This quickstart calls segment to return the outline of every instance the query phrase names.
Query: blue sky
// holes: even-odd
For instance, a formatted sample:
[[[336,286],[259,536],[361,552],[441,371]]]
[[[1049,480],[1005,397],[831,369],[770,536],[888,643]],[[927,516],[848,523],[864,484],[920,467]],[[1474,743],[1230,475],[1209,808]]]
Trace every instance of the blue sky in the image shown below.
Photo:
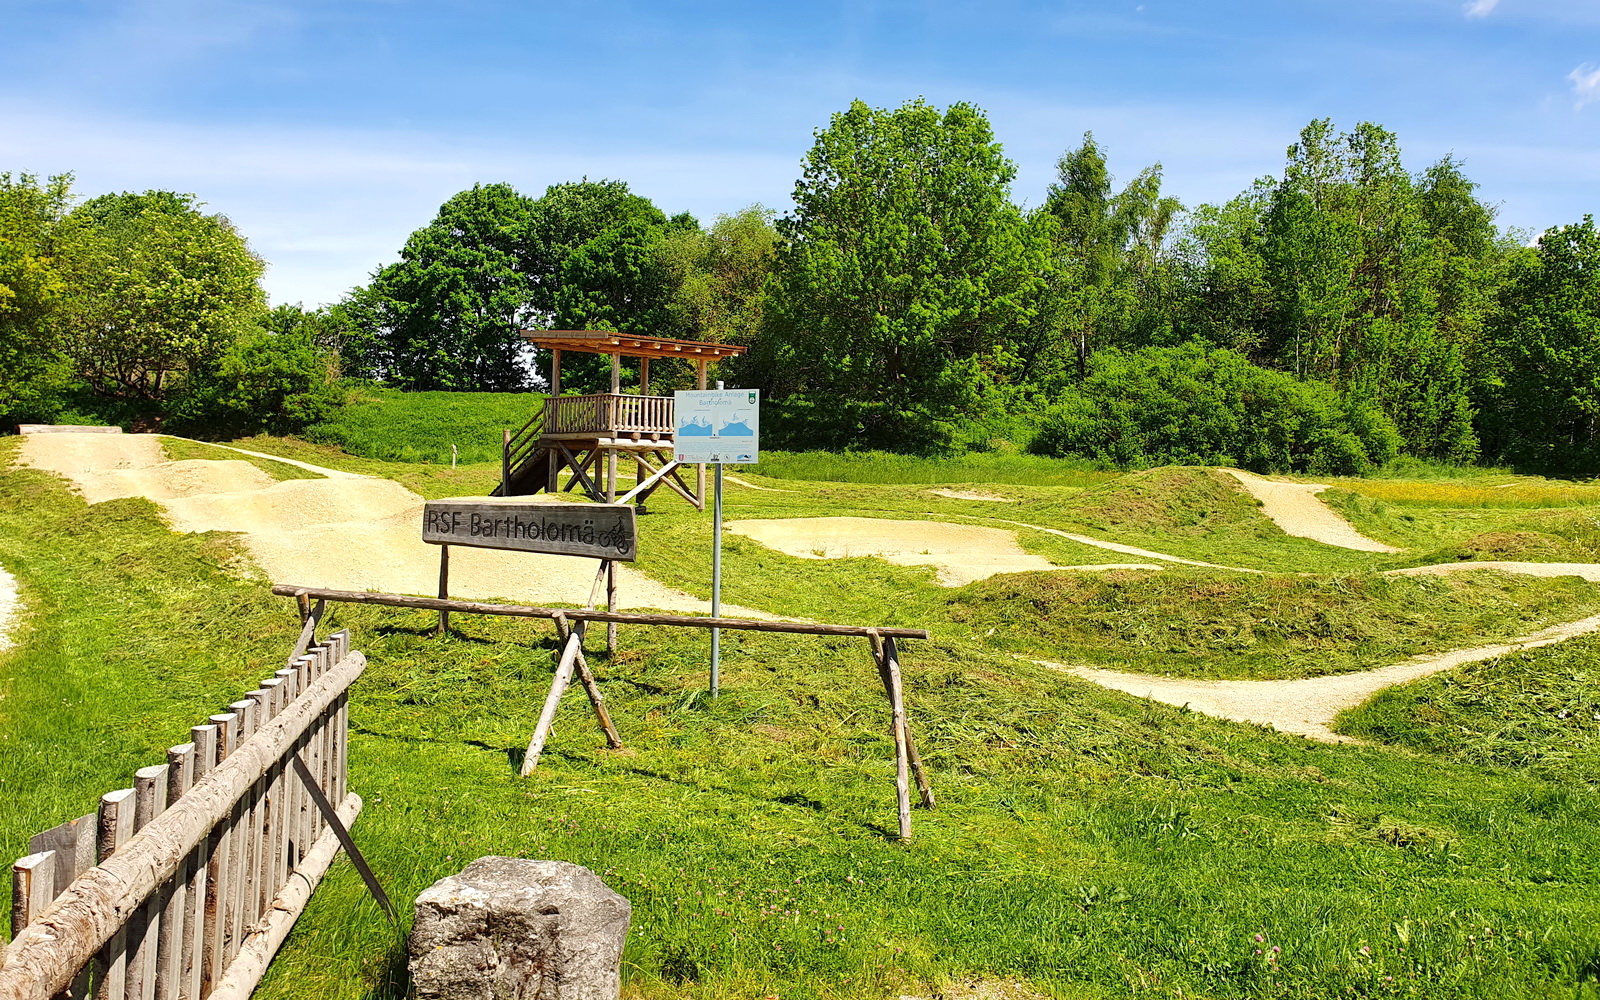
[[[708,2],[303,2],[0,0],[0,170],[76,174],[79,194],[164,187],[194,193],[235,222],[270,266],[264,282],[273,302],[331,302],[389,260],[449,195],[476,182],[507,181],[529,194],[580,176],[621,178],[670,213],[689,210],[704,221],[756,202],[783,211],[813,132],[855,98],[890,107],[920,95],[938,106],[965,100],[985,109],[1019,172],[1014,198],[1039,204],[1061,153],[1092,129],[1120,179],[1161,161],[1168,191],[1189,205],[1226,199],[1282,167],[1284,151],[1311,118],[1330,116],[1342,129],[1368,119],[1396,131],[1411,170],[1453,153],[1508,224],[1536,231],[1596,212],[1600,148],[1600,0],[1144,0],[1140,2],[853,2],[786,5]]]

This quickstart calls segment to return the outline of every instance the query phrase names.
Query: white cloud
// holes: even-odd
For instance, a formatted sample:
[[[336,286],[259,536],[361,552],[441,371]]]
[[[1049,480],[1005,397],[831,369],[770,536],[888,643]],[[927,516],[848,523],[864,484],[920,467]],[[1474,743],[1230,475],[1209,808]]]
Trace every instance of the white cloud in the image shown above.
[[[1572,82],[1573,92],[1577,99],[1576,107],[1581,108],[1589,103],[1600,100],[1600,67],[1593,63],[1584,63],[1569,73],[1567,79]]]
[[[596,151],[579,143],[509,146],[499,137],[420,132],[161,122],[0,101],[0,135],[5,135],[5,168],[42,174],[75,172],[74,190],[84,197],[122,190],[165,189],[196,193],[209,210],[229,217],[269,265],[263,284],[273,302],[328,303],[367,279],[373,270],[394,260],[408,235],[430,221],[443,200],[475,183],[507,182],[535,197],[550,184],[587,177],[621,179],[670,214],[687,209],[704,221],[759,200],[782,210],[796,174],[798,154],[656,148]]]
[[[1466,16],[1470,18],[1482,18],[1488,16],[1498,5],[1501,0],[1469,0],[1463,6]]]

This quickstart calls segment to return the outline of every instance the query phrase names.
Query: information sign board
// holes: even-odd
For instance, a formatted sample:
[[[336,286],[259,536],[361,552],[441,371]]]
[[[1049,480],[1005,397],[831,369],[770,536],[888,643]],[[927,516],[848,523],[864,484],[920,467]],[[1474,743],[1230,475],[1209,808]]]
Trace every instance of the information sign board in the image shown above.
[[[682,463],[707,463],[752,464],[759,461],[759,390],[747,389],[682,390],[675,393],[675,458]]]
[[[635,510],[631,505],[548,503],[486,500],[481,497],[427,501],[423,519],[423,541],[433,544],[506,549],[634,562],[637,542]]]

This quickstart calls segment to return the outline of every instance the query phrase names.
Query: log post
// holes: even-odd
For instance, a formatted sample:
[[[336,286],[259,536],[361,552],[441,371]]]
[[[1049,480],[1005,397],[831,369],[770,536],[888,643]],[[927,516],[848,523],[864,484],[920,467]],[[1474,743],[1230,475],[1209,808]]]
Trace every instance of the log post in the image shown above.
[[[440,553],[440,561],[438,591],[439,600],[448,600],[449,566],[449,554],[450,546],[446,544],[439,545]],[[435,635],[442,637],[448,629],[449,619],[449,611],[441,608]]]
[[[623,744],[605,706],[603,697],[596,680],[588,664],[582,647],[581,636],[582,628],[580,624],[576,630],[580,635],[576,656],[576,667],[578,675],[593,708],[599,723],[606,736],[609,749],[620,749]],[[564,643],[570,639],[570,628],[564,615],[555,619],[559,637]]]
[[[503,429],[502,456],[501,495],[507,497],[511,496],[510,483],[510,467],[511,439],[512,433],[509,428]]]
[[[910,766],[919,790],[922,807],[930,810],[936,807],[935,799],[920,756],[917,750],[907,713],[904,707],[902,697],[902,715],[906,717],[904,728],[906,744]],[[892,637],[886,637],[882,640],[886,662],[891,665],[897,688],[902,678],[898,658],[896,640]]]
[[[568,637],[533,736],[520,771],[522,777],[528,777],[536,767],[562,696],[571,679],[582,635],[574,631]]]
[[[896,750],[896,792],[899,826],[899,840],[909,842],[911,835],[909,788],[909,756],[906,741],[905,714],[898,665],[892,660],[886,644],[875,631],[872,637],[875,656],[891,707],[892,733]]]

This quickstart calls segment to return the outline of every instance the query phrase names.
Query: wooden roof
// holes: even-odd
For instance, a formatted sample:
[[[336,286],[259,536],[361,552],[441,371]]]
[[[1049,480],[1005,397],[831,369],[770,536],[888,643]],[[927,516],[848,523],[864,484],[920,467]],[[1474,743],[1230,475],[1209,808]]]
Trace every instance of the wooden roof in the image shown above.
[[[523,330],[520,335],[535,347],[565,351],[647,358],[676,357],[700,361],[714,361],[744,354],[748,350],[744,346],[616,333],[608,331],[570,330]]]

